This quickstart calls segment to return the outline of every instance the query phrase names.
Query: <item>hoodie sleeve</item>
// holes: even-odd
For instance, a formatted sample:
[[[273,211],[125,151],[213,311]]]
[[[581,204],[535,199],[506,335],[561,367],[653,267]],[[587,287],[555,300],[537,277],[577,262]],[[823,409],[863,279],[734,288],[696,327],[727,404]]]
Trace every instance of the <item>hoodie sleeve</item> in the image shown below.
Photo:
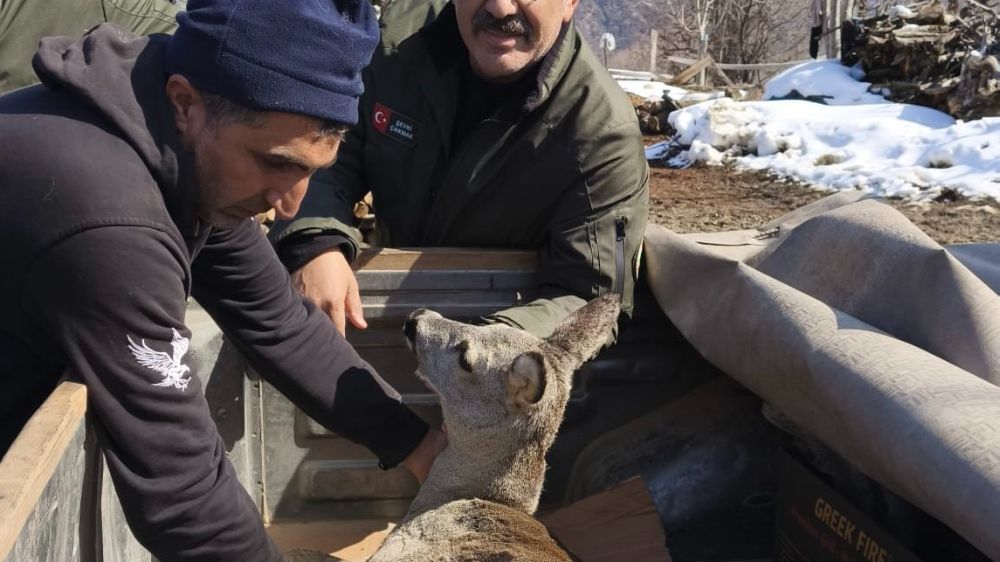
[[[263,377],[312,418],[343,437],[366,446],[379,457],[382,466],[388,468],[397,465],[411,453],[427,432],[427,424],[400,402],[400,397],[356,351],[336,329],[328,317],[292,288],[288,274],[256,221],[248,220],[235,229],[214,231],[193,264],[194,297],[207,310]]]
[[[129,525],[139,541],[159,559],[182,562],[233,560],[271,562],[280,560],[280,554],[266,535],[258,510],[237,479],[209,411],[197,373],[192,372],[186,357],[190,334],[184,323],[187,272],[185,254],[167,233],[154,227],[106,226],[71,235],[42,254],[28,272],[21,305],[49,337],[48,350],[39,353],[62,354],[69,378],[82,381],[88,387],[88,408]]]

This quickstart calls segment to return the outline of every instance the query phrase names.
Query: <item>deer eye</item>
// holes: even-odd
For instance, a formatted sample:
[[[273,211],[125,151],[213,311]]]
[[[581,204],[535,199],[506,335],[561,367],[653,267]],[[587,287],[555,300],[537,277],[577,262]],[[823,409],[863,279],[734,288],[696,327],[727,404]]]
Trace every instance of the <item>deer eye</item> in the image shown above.
[[[473,370],[468,358],[469,344],[467,341],[462,341],[456,346],[456,350],[459,354],[459,366],[464,370],[471,373]]]

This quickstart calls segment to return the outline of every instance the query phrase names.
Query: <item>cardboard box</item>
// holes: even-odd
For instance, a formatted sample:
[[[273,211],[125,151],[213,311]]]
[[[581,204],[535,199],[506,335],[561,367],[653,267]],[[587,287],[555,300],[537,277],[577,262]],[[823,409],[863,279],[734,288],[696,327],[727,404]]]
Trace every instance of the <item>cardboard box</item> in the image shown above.
[[[666,540],[660,519],[645,483],[639,478],[634,478],[608,490],[579,501],[540,518],[560,544],[583,562],[671,562],[671,557],[665,545]]]
[[[783,453],[779,462],[779,484],[776,519],[776,542],[774,562],[921,562],[918,558],[904,547],[860,510],[856,508],[791,455]]]

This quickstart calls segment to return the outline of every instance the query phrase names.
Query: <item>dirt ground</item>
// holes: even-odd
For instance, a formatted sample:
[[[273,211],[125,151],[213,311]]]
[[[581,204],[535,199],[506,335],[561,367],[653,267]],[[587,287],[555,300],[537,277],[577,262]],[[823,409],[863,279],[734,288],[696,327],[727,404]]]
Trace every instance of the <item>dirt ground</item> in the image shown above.
[[[725,167],[701,166],[685,169],[652,168],[651,172],[650,195],[650,222],[660,224],[679,233],[753,229],[794,209],[826,196],[829,192],[818,191],[807,186],[771,176],[765,172],[743,171]],[[960,200],[918,204],[897,200],[887,200],[892,205],[941,245],[971,242],[1000,242],[1000,205],[995,201],[978,201]]]

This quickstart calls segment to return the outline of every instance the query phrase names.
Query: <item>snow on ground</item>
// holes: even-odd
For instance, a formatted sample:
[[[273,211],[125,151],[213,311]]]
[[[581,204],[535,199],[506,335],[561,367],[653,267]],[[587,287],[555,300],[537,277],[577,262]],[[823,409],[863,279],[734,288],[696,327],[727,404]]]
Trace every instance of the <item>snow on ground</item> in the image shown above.
[[[777,98],[784,98],[796,90],[803,98],[815,97],[821,99],[828,105],[848,105],[890,103],[881,96],[867,92],[870,84],[862,81],[864,73],[859,68],[846,67],[837,60],[825,60],[808,62],[786,70],[768,81],[762,98],[766,100]]]
[[[924,107],[887,102],[879,96],[866,95],[867,84],[858,81],[857,72],[833,62],[808,62],[777,76],[768,86],[767,91],[779,96],[794,89],[804,96],[828,96],[827,105],[797,100],[738,102],[728,99],[709,101],[671,113],[670,122],[678,132],[675,141],[689,149],[678,156],[681,161],[716,163],[731,161],[744,168],[764,169],[829,190],[859,189],[878,195],[920,200],[931,199],[950,189],[972,198],[988,197],[1000,200],[1000,117],[959,123],[944,113]],[[661,157],[667,146],[663,144],[648,148],[647,158]]]
[[[619,79],[618,82],[622,89],[629,93],[642,97],[649,101],[661,101],[665,93],[672,99],[682,105],[688,105],[725,97],[725,92],[692,92],[683,88],[673,86],[657,81],[633,79]]]
[[[681,96],[688,93],[686,89],[668,85],[662,82],[656,81],[636,79],[618,79],[618,84],[627,92],[644,98],[650,101],[657,101],[661,100],[664,93],[668,92],[672,97],[676,95]]]

